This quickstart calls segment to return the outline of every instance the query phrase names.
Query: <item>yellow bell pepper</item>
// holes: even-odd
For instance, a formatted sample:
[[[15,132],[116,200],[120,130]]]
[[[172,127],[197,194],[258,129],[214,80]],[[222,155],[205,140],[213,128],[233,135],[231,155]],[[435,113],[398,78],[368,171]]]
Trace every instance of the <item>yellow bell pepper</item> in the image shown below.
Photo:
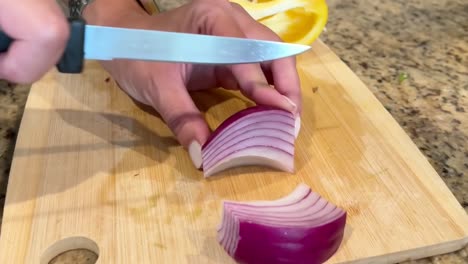
[[[316,40],[324,29],[328,18],[328,7],[325,0],[259,0],[255,1],[243,0],[229,0],[240,5],[256,20],[269,28],[273,31],[285,42],[309,45]]]

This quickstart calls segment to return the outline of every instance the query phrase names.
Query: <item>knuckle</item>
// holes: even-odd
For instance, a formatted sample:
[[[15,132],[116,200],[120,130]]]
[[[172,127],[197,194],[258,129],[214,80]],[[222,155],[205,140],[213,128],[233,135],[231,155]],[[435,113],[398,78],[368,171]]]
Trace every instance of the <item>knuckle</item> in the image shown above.
[[[222,20],[226,20],[226,16],[229,16],[229,12],[227,12],[225,7],[221,4],[216,3],[219,1],[201,0],[196,1],[198,2],[194,2],[193,11],[193,15],[194,13],[192,24],[196,26],[198,32],[208,33],[209,34],[213,34],[214,27]]]
[[[284,42],[283,39],[280,38],[279,35],[278,36],[275,32],[268,28],[266,28],[270,33],[269,32],[270,38],[272,41],[283,42]]]
[[[203,117],[202,117],[201,113],[199,113],[187,111],[187,112],[175,114],[166,114],[168,113],[162,115],[166,116],[166,122],[169,128],[177,135],[179,135],[190,129],[190,127],[197,123],[201,121]]]
[[[55,46],[65,46],[65,44],[70,35],[70,31],[69,26],[67,22],[63,17],[57,16],[51,16],[42,22],[43,26],[39,33],[39,38],[46,43],[51,44]]]
[[[244,13],[248,13],[247,12],[241,5],[237,3],[232,2],[230,3],[232,8],[236,11]]]
[[[265,37],[266,40],[281,42],[284,42],[284,40],[276,33],[270,28],[267,26],[257,22],[254,22],[258,29],[258,31],[260,35]],[[253,28],[255,28],[254,26]]]
[[[241,86],[241,90],[242,94],[250,98],[254,96],[254,93],[256,84],[254,83],[248,83],[242,87]]]
[[[250,27],[252,30],[252,34],[257,35],[257,37],[260,37],[270,41],[284,42],[276,32],[272,29],[266,25],[254,20],[253,22],[252,20],[252,24]]]
[[[230,4],[232,8],[237,15],[238,19],[240,19],[243,23],[245,30],[250,33],[251,36],[257,38],[259,37],[268,40],[283,42],[283,40],[271,29],[267,26],[254,19],[247,11],[244,7],[237,3],[231,2]]]
[[[217,16],[226,14],[226,4],[222,1],[203,0],[199,0],[193,3],[195,3],[196,10],[198,14],[205,16]]]

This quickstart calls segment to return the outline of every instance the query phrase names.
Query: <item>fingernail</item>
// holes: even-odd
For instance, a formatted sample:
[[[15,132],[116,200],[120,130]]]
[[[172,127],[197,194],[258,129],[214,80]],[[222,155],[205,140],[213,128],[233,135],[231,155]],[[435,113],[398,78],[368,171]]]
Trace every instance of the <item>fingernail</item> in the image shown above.
[[[291,112],[295,113],[296,109],[297,109],[297,105],[291,100],[288,97],[284,96],[283,96],[292,109],[291,108]]]
[[[191,142],[188,148],[188,151],[191,159],[195,167],[198,169],[201,167],[202,163],[202,160],[201,145],[195,140]]]
[[[295,119],[295,138],[297,138],[301,127],[301,120],[300,116],[297,116]]]

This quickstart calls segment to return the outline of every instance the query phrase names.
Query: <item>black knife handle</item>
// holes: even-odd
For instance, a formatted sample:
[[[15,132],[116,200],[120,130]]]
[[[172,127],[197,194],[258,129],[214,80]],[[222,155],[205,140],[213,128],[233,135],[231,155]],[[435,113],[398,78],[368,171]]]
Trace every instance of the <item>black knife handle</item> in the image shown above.
[[[70,18],[68,19],[70,26],[70,37],[67,43],[66,48],[62,56],[57,65],[58,71],[64,73],[81,73],[83,68],[84,58],[84,46],[85,30],[86,22],[81,18]]]
[[[70,27],[70,36],[63,54],[62,55],[56,66],[59,72],[64,73],[81,73],[83,69],[84,59],[84,46],[85,30],[86,22],[81,18],[69,18],[68,20]],[[14,40],[0,30],[0,53],[8,51],[10,45]]]
[[[6,52],[8,49],[13,40],[10,37],[0,30],[0,53]]]

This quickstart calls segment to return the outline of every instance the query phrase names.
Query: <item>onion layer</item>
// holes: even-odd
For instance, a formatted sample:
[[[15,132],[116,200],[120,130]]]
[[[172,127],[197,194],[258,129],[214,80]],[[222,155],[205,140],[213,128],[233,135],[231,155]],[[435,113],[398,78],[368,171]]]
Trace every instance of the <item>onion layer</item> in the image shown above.
[[[202,148],[202,165],[205,178],[227,169],[240,166],[261,165],[293,173],[294,169],[294,144],[296,132],[295,130],[296,122],[293,114],[284,110],[268,106],[255,106],[239,111],[224,121],[212,134]]]
[[[306,264],[323,263],[336,253],[343,239],[347,215],[345,211],[329,202],[313,191],[306,184],[299,184],[291,193],[280,199],[269,201],[258,201],[246,202],[224,201],[222,220],[218,230],[218,241],[225,251],[239,263],[272,264],[282,263],[295,264]]]

